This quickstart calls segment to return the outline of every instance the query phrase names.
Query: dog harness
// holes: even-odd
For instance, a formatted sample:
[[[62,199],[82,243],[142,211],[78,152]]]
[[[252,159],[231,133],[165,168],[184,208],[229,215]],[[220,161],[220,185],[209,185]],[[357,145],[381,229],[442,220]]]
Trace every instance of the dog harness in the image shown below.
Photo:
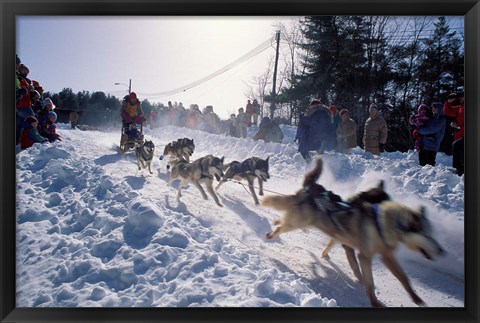
[[[324,191],[316,197],[313,197],[313,200],[318,209],[324,212],[337,229],[341,229],[341,226],[335,218],[335,214],[353,209],[354,206],[350,203],[343,201],[339,196],[335,194],[330,191]],[[371,210],[373,214],[373,219],[377,230],[382,240],[385,243],[384,233],[379,221],[379,204],[371,204]],[[325,202],[338,206],[338,208],[333,209],[325,205]],[[314,218],[310,217],[307,222],[310,225],[314,223]],[[302,190],[306,193],[310,193],[310,187],[308,186]],[[339,197],[339,200],[332,200],[332,193],[335,198]]]

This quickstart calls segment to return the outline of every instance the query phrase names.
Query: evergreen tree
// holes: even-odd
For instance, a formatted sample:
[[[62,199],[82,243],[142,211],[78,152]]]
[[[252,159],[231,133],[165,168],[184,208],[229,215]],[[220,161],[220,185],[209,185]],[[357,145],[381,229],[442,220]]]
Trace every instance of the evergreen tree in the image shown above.
[[[463,52],[460,41],[456,36],[456,31],[451,32],[445,17],[439,17],[437,22],[434,23],[435,29],[432,37],[424,40],[425,48],[419,72],[419,79],[423,82],[422,89],[422,97],[425,102],[444,100],[448,93],[455,91],[458,86],[463,86],[464,80],[464,73]]]

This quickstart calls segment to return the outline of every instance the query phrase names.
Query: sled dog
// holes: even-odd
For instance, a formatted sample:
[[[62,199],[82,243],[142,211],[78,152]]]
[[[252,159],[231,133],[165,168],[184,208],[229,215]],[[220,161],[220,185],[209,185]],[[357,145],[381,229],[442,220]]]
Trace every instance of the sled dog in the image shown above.
[[[219,182],[224,174],[223,172],[224,164],[223,166],[224,157],[220,158],[211,155],[207,155],[196,160],[190,163],[183,159],[176,159],[173,164],[168,182],[168,186],[172,184],[170,183],[177,178],[181,180],[178,187],[178,198],[181,198],[181,189],[190,183],[196,186],[201,193],[204,199],[209,199],[201,185],[204,183],[208,191],[215,201],[217,205],[222,206],[213,188],[213,182],[214,176]]]
[[[169,163],[166,165],[168,170],[172,164],[178,159],[182,159],[188,162],[190,161],[190,157],[194,153],[195,147],[194,140],[189,138],[181,138],[176,141],[172,141],[165,146],[162,158],[165,157],[169,157]]]
[[[357,250],[365,290],[372,306],[377,307],[383,306],[375,296],[372,268],[372,259],[375,254],[380,254],[384,264],[401,283],[412,299],[418,305],[425,305],[424,301],[415,293],[410,284],[407,276],[395,258],[394,253],[402,242],[410,249],[418,252],[430,261],[445,252],[432,235],[430,224],[426,216],[424,206],[418,210],[414,210],[400,203],[388,200],[377,204],[373,204],[364,202],[358,205],[350,204],[343,206],[334,199],[339,196],[326,190],[323,186],[316,183],[321,173],[323,164],[322,159],[318,158],[314,169],[305,175],[302,189],[293,195],[283,196],[267,196],[263,198],[262,205],[286,212],[281,219],[274,222],[277,227],[274,231],[267,233],[267,239],[273,239],[283,233],[312,226],[319,229],[341,243],[351,248],[352,256],[353,250]]]
[[[387,200],[391,200],[389,194],[385,192],[384,187],[384,182],[382,179],[377,186],[366,191],[361,192],[354,195],[347,199],[347,205],[349,204],[361,206],[365,202],[373,204],[377,204]],[[322,253],[322,257],[329,258],[328,254],[336,242],[334,239],[331,239]],[[356,276],[361,282],[361,279],[356,275]],[[347,248],[349,247],[344,245],[343,247]],[[356,270],[352,268],[355,271]]]
[[[153,159],[155,147],[154,143],[152,141],[148,140],[149,141],[146,141],[142,144],[138,144],[135,148],[135,152],[137,161],[138,169],[141,170],[141,167],[146,168],[148,167],[150,174],[154,174],[151,170],[151,163]]]
[[[255,204],[258,205],[259,201],[253,186],[255,177],[258,179],[259,187],[259,195],[263,196],[263,182],[266,182],[270,177],[268,172],[269,166],[269,156],[265,160],[258,157],[252,157],[247,159],[242,162],[234,161],[226,165],[225,166],[225,174],[220,182],[215,189],[217,192],[223,184],[229,180],[234,179],[238,181],[245,180],[248,182],[249,188],[254,200]]]

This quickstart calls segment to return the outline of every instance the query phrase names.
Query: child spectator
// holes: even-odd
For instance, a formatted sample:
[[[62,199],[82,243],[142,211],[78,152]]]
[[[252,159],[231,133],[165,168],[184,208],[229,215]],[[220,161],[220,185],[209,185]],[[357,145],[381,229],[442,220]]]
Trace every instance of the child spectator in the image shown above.
[[[21,150],[26,149],[30,147],[35,143],[44,143],[48,141],[47,139],[40,135],[37,128],[38,126],[38,121],[35,117],[31,116],[30,116],[25,119],[26,126],[23,130],[20,139]]]
[[[415,139],[415,148],[418,152],[420,150],[420,146],[422,141],[422,137],[418,131],[420,129],[426,126],[431,117],[432,114],[430,109],[429,108],[426,104],[421,104],[418,108],[417,112],[419,112],[415,115],[412,115],[409,121],[409,122],[414,128],[412,135],[413,139]]]
[[[43,107],[36,115],[38,121],[40,125],[42,125],[46,123],[48,118],[47,117],[49,113],[53,111],[56,107],[53,102],[50,98],[45,98],[43,101]]]
[[[50,143],[51,143],[57,140],[61,141],[59,134],[56,133],[56,126],[57,114],[52,111],[48,113],[46,122],[43,124],[40,133],[42,136],[48,139]]]

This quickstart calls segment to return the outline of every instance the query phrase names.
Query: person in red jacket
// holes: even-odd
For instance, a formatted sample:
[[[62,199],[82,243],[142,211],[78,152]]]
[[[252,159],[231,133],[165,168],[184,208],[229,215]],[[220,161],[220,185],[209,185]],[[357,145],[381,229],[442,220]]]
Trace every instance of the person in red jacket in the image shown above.
[[[455,117],[455,120],[450,123],[451,127],[455,128],[454,137],[454,141],[452,146],[453,150],[453,161],[452,165],[456,170],[458,175],[460,176],[464,174],[464,92],[450,94],[448,98],[444,104],[444,112],[445,116]]]
[[[20,137],[20,141],[21,149],[26,149],[30,147],[35,143],[44,143],[48,141],[47,139],[40,135],[37,128],[38,126],[38,121],[35,117],[31,116],[30,116],[25,119],[25,121],[27,125],[22,131],[22,133]]]

